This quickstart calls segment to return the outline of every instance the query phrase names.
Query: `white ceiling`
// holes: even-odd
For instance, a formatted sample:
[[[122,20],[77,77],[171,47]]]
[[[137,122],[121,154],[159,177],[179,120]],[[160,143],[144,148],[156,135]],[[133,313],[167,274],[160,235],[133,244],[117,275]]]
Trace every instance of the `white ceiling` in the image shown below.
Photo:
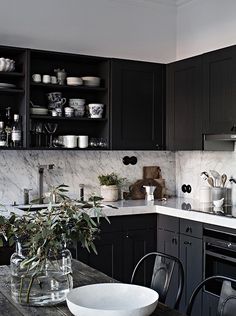
[[[170,5],[175,7],[179,7],[180,6],[188,3],[193,1],[195,0],[130,0],[133,1],[135,4],[135,2],[139,3],[148,4],[152,3],[153,4],[160,4],[170,6]]]

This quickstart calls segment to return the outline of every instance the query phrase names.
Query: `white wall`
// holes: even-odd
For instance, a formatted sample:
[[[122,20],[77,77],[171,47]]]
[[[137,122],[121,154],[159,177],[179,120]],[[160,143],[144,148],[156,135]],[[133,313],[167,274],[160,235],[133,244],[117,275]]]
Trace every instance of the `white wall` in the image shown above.
[[[196,55],[224,47],[236,44],[236,0],[191,0],[178,8],[177,19],[177,60]]]
[[[95,55],[152,61],[163,62],[167,62],[175,59],[176,31],[176,8],[172,5],[158,3],[141,0],[24,0],[6,0],[1,2],[0,19],[0,44],[4,45],[8,45],[64,51]]]

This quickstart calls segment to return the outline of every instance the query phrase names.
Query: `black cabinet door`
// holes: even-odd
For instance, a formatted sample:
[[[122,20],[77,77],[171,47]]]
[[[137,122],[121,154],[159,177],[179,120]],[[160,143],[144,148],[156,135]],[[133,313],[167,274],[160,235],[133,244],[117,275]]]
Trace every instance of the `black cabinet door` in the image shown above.
[[[202,150],[202,76],[202,58],[200,56],[173,63],[167,66],[167,97],[166,95],[167,102],[166,125],[167,145],[167,149],[172,150]]]
[[[90,253],[85,249],[84,249],[79,246],[77,252],[78,256],[78,260],[82,261],[92,267],[97,269],[114,278],[120,281],[124,280],[123,279],[123,233],[119,232],[106,232],[101,234],[100,238],[95,241],[96,248],[98,254]]]
[[[119,60],[112,60],[111,93],[111,115],[112,149],[135,149],[139,150],[152,149],[163,149],[164,143],[163,127],[164,115],[163,108],[164,104],[163,100],[164,96],[163,92],[164,88],[164,84],[165,66],[160,64],[142,62]]]
[[[236,47],[230,47],[224,49],[205,54],[203,57],[203,70],[204,90],[203,92],[204,98],[203,102],[205,111],[204,118],[205,116],[204,131],[207,133],[225,133],[230,132],[231,127],[236,123],[236,51]]]
[[[124,250],[123,255],[124,275],[124,279],[121,281],[125,282],[130,283],[131,277],[135,266],[142,257],[149,252],[156,251],[156,230],[148,230],[144,229],[142,230],[131,230],[124,233]],[[133,283],[137,284],[149,286],[150,285],[153,268],[154,261],[149,260],[143,265],[139,267],[141,268],[137,271],[137,275]]]
[[[180,259],[183,263],[185,275],[185,282],[183,294],[181,301],[180,308],[181,312],[185,312],[191,295],[193,291],[197,285],[202,279],[202,240],[192,237],[187,236],[180,234]],[[191,316],[201,316],[201,291],[196,299],[194,307]]]
[[[167,231],[166,231],[159,229],[157,233],[157,251],[162,252],[166,254],[168,254],[178,258],[179,256],[179,235],[173,232]],[[166,302],[165,302],[168,306],[173,307],[175,303],[176,295],[177,295],[179,279],[178,269],[179,268],[175,267],[172,277],[166,300]]]

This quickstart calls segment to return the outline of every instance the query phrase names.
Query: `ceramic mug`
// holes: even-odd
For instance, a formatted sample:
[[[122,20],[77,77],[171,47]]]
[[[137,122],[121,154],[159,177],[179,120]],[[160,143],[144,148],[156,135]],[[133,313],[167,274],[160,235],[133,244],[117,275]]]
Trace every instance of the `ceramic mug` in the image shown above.
[[[41,81],[41,74],[33,74],[32,77],[33,81],[37,83],[40,83]]]
[[[63,138],[63,143],[64,147],[69,148],[76,148],[77,146],[77,136],[75,135],[64,135]]]
[[[51,84],[57,84],[57,77],[55,76],[51,76],[50,79]]]
[[[71,107],[66,107],[64,108],[65,116],[66,117],[73,117],[74,115],[74,109]]]
[[[51,82],[51,78],[50,75],[43,75],[43,83],[47,84]]]
[[[87,148],[88,146],[88,136],[86,135],[79,135],[78,138],[78,147],[81,148]]]
[[[62,99],[62,93],[60,92],[51,92],[47,94],[48,101],[50,102],[54,102],[61,101]]]
[[[93,103],[88,105],[89,109],[90,117],[93,118],[102,118],[103,111],[104,105],[105,104]]]

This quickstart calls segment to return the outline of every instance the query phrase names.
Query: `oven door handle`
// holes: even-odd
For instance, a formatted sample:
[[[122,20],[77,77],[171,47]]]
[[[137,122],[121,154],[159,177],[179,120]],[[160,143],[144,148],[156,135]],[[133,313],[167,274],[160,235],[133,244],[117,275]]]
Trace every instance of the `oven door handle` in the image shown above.
[[[233,263],[236,263],[236,258],[231,257],[224,255],[220,254],[207,250],[205,251],[205,255],[207,255],[218,258],[223,259],[229,261]]]

